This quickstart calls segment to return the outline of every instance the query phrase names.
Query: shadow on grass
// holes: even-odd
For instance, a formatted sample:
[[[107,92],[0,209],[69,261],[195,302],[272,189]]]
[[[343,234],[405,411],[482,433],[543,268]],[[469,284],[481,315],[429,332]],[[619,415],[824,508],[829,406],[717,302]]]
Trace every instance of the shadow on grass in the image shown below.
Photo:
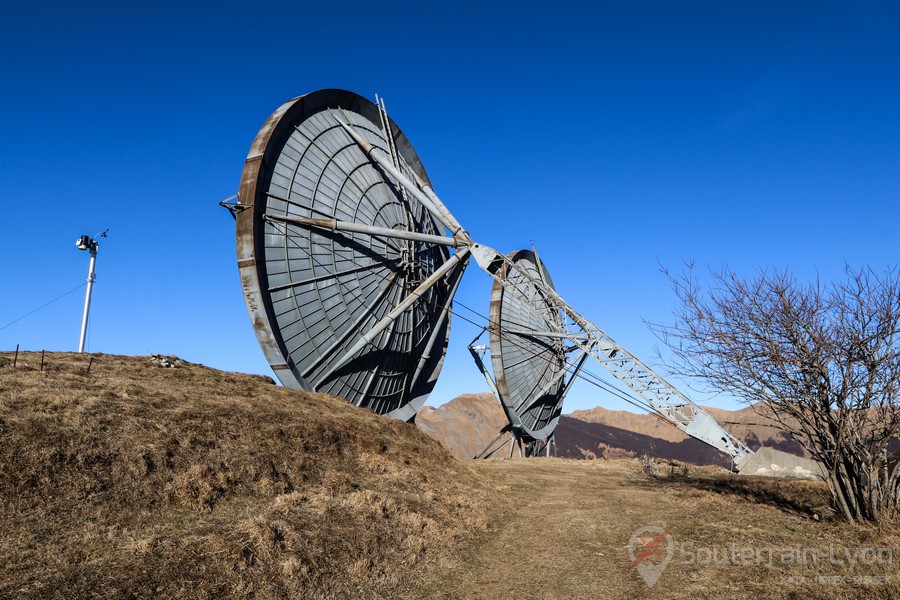
[[[826,482],[771,478],[725,474],[691,476],[684,473],[675,473],[661,476],[657,480],[682,488],[688,488],[740,497],[752,502],[776,507],[784,511],[808,517],[825,520],[837,520],[837,515],[831,507],[831,496]]]

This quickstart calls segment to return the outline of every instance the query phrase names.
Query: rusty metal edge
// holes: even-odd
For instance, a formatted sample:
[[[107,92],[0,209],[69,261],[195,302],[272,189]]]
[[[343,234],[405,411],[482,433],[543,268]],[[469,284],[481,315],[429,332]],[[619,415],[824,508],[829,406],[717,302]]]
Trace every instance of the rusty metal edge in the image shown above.
[[[256,242],[260,237],[254,230],[259,220],[256,215],[263,210],[257,201],[257,188],[260,176],[265,171],[265,151],[279,123],[289,110],[305,97],[301,96],[284,103],[270,115],[256,136],[246,159],[241,178],[238,194],[239,201],[252,207],[236,215],[236,238],[239,273],[244,296],[251,322],[262,350],[273,371],[284,386],[297,388],[312,389],[308,383],[295,376],[289,356],[280,337],[272,326],[275,320],[263,295],[261,282],[265,279],[259,271],[265,268],[263,255],[257,260],[258,249]]]

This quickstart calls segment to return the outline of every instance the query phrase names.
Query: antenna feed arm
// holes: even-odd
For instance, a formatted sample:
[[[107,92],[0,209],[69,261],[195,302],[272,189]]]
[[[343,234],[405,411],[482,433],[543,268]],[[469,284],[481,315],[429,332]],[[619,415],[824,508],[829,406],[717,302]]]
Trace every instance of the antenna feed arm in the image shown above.
[[[471,248],[471,253],[479,267],[493,278],[498,278],[497,274],[505,262],[505,257],[496,250],[490,247],[480,244],[472,243]]]
[[[414,174],[415,181],[411,180],[388,160],[384,151],[376,147],[365,139],[345,120],[334,114],[334,118],[364,153],[368,159],[389,174],[404,188],[411,194],[439,221],[466,245],[471,244],[471,238],[436,195],[431,187]]]

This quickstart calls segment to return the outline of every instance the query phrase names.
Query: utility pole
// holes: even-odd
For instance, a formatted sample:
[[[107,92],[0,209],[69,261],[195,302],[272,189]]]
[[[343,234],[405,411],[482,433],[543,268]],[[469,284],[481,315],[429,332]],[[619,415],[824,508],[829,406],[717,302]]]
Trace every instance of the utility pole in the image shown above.
[[[83,354],[85,343],[93,284],[95,280],[95,268],[97,252],[99,245],[95,239],[85,235],[76,240],[76,246],[81,250],[87,250],[90,254],[89,272],[87,280],[87,285],[83,315],[81,329],[78,352]],[[98,237],[106,237],[108,229],[97,236]]]

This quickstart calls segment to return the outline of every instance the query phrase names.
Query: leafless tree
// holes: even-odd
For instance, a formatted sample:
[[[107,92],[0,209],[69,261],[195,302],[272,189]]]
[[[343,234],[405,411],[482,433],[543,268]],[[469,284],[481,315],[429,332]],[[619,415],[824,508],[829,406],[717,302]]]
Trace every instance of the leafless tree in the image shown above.
[[[900,517],[900,462],[894,449],[900,430],[900,275],[895,268],[882,272],[846,268],[843,277],[834,283],[799,283],[791,273],[764,271],[746,278],[727,270],[711,273],[710,279],[701,285],[691,264],[678,275],[666,272],[680,301],[673,326],[653,326],[663,341],[673,350],[678,367],[687,375],[698,376],[712,388],[756,404],[799,440],[824,467],[836,508],[850,521],[892,521]]]

